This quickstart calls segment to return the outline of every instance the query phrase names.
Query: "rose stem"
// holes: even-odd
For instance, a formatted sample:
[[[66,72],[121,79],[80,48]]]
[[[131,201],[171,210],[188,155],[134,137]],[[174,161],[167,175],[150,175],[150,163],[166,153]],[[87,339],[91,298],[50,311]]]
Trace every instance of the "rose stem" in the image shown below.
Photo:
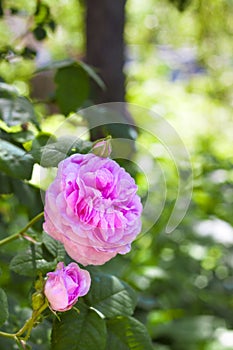
[[[42,212],[37,215],[31,220],[29,221],[27,225],[18,232],[12,235],[1,240],[0,241],[0,246],[1,246],[17,239],[23,236],[26,231],[32,226],[40,219],[43,217],[44,213],[45,212]]]

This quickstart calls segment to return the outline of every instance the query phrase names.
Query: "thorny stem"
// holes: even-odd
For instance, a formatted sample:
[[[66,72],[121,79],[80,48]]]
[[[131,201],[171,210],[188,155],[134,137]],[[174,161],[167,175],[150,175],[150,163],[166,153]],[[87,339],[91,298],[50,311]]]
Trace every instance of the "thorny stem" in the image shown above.
[[[16,341],[22,340],[27,341],[29,338],[33,327],[38,318],[41,314],[48,306],[47,300],[38,310],[34,310],[30,319],[27,320],[21,329],[17,332],[12,334],[13,333],[9,333],[0,331],[0,336],[10,338]],[[23,336],[26,332],[26,334],[23,338]]]
[[[24,233],[40,219],[43,217],[44,213],[45,212],[42,212],[37,215],[31,220],[29,221],[27,225],[18,232],[12,235],[1,240],[0,241],[0,246],[4,246],[3,245],[15,240],[21,237],[24,237]]]

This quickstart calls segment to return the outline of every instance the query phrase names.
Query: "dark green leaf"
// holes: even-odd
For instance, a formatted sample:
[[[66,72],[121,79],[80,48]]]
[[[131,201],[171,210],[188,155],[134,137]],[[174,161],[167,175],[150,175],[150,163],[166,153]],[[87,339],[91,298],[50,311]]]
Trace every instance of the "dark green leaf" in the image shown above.
[[[36,162],[40,163],[44,167],[56,167],[60,161],[61,161],[72,154],[77,153],[88,153],[92,146],[92,142],[84,141],[75,137],[61,137],[54,141],[54,138],[50,138],[48,143],[44,146],[40,147],[37,147],[37,141],[33,142],[31,153],[33,156]]]
[[[34,138],[34,134],[33,132],[29,130],[25,130],[25,131],[16,132],[14,133],[10,133],[11,138],[16,142],[20,143],[24,143],[25,142],[30,141]]]
[[[8,176],[1,172],[0,173],[0,194],[8,194],[12,193],[12,184],[11,180],[13,180]]]
[[[135,291],[127,284],[116,277],[115,276],[101,273],[92,273],[92,281],[91,288],[86,298],[88,304],[93,307],[99,311],[105,316],[110,318],[115,316],[122,315],[132,315],[137,301],[137,296]]]
[[[17,254],[11,261],[10,265],[10,269],[15,272],[21,275],[28,276],[34,276],[38,272],[46,273],[54,269],[59,261],[64,260],[65,252],[63,246],[60,242],[54,240],[49,242],[45,238],[46,244],[44,243],[35,247],[35,257],[30,249],[26,252]],[[46,246],[49,245],[49,247]]]
[[[48,24],[49,28],[54,32],[57,26],[57,25],[55,21],[51,19]]]
[[[40,148],[44,146],[48,143],[50,142],[54,142],[56,141],[56,137],[49,133],[41,132],[37,134],[37,135],[33,141],[32,145],[32,149],[36,149]]]
[[[32,121],[37,126],[37,122],[33,107],[29,100],[23,97],[17,97],[17,96],[14,89],[12,89],[12,95],[10,89],[10,88],[7,90],[0,90],[1,92],[1,96],[3,93],[3,97],[0,97],[0,118],[9,126],[19,125],[25,123],[29,121]]]
[[[39,188],[33,186],[33,185],[26,183],[21,180],[16,179],[12,179],[12,181],[11,181],[14,194],[18,199],[20,204],[25,206],[26,209],[30,218],[34,217],[39,212],[43,211],[42,192]],[[40,230],[40,222],[37,222],[34,227],[39,227]]]
[[[22,56],[27,59],[34,59],[37,53],[36,54],[36,50],[29,47],[25,47],[21,53]]]
[[[20,148],[4,140],[0,140],[0,171],[1,171],[10,176],[21,179],[25,179],[29,180],[31,177],[34,162],[33,157]]]
[[[88,98],[89,94],[89,78],[87,73],[81,66],[75,65],[71,65],[71,66],[60,68],[57,72],[55,76],[55,81],[57,85],[56,92],[56,98],[62,113],[66,115],[72,112],[76,112],[78,108],[80,108]]]
[[[55,319],[52,332],[52,343],[51,350],[56,350],[105,350],[106,344],[106,325],[105,320],[100,318],[96,312],[90,309],[88,309],[86,305],[80,302],[75,305],[81,311],[78,314],[77,311],[73,310],[63,313],[60,316],[61,321]]]
[[[132,317],[118,316],[118,317],[111,319],[107,321],[107,326],[108,336],[106,350],[131,350],[129,349],[136,350],[153,350],[153,346],[150,338],[146,328],[141,322]]]
[[[2,326],[4,324],[8,317],[8,305],[7,298],[6,294],[3,289],[0,288],[0,303],[1,307],[0,318],[0,326]]]
[[[49,133],[47,133],[41,132],[35,137],[32,143],[31,151],[30,152],[32,155],[35,161],[35,162],[40,163],[41,161],[41,156],[43,151],[43,147],[50,143],[56,142],[56,137],[53,135]]]
[[[40,68],[36,71],[39,72],[47,70],[54,70],[68,67],[75,66],[80,67],[87,73],[89,77],[95,81],[99,86],[100,88],[105,89],[106,87],[104,83],[100,77],[99,77],[94,68],[81,61],[77,61],[71,58],[68,59],[56,61],[51,62],[41,68]]]
[[[45,39],[47,35],[46,31],[42,25],[38,25],[33,31],[33,33],[35,37],[38,41],[41,41]]]
[[[60,250],[61,246],[62,247],[60,243],[47,234],[45,233],[43,233],[43,237],[42,240],[43,244],[44,244],[51,255],[55,258],[57,257],[58,253],[58,246]],[[65,254],[64,250],[63,253]],[[60,253],[59,254],[60,256]]]
[[[98,84],[100,88],[104,90],[105,88],[106,90],[106,87],[103,81],[98,75],[92,67],[81,61],[79,61],[78,64],[86,71],[90,78],[91,78]]]

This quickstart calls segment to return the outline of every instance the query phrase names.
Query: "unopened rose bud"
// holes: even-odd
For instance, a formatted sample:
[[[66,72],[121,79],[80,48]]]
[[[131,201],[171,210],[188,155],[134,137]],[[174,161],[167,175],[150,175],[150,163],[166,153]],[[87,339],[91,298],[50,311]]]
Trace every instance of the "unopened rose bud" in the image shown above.
[[[47,274],[48,278],[45,283],[44,293],[47,298],[51,308],[55,311],[66,311],[72,308],[73,305],[77,302],[78,298],[87,294],[90,288],[91,280],[89,272],[80,268],[76,263],[70,263],[66,268],[63,262],[59,262],[57,266],[56,270]]]
[[[108,138],[104,139],[95,143],[91,150],[91,152],[100,157],[104,158],[108,158],[110,155],[112,151],[111,142],[111,138]]]

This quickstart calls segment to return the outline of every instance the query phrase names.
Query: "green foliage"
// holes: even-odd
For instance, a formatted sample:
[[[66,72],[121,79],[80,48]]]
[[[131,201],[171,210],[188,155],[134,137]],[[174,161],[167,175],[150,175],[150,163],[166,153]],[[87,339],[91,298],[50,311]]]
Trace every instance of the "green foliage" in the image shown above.
[[[0,303],[1,307],[0,320],[0,326],[2,326],[5,322],[7,319],[9,315],[8,312],[8,305],[7,298],[6,294],[3,289],[0,288]]]
[[[133,314],[137,301],[137,297],[135,291],[128,285],[116,277],[112,275],[108,275],[100,273],[93,273],[92,278],[92,282],[90,291],[86,298],[87,303],[92,307],[96,309],[102,313],[105,317],[110,318],[121,315],[129,316]]]
[[[73,65],[68,67],[60,68],[57,72],[55,77],[55,81],[57,85],[56,92],[56,97],[60,108],[63,114],[67,115],[71,112],[75,112],[79,108],[81,107],[88,98],[89,94],[89,84],[87,72],[83,70],[81,66]]]
[[[121,349],[153,349],[150,338],[144,325],[134,318],[127,316],[132,314],[136,304],[136,296],[134,291],[126,284],[114,276],[96,272],[98,271],[92,269],[92,286],[90,291],[85,298],[85,304],[81,301],[76,304],[77,310],[72,310],[59,316],[55,321],[53,325],[52,338],[52,349],[57,350],[66,348],[75,349],[95,349],[97,346],[99,350]]]
[[[110,349],[115,350],[119,349],[126,350],[128,349],[143,350],[143,349],[152,350],[153,348],[150,337],[148,335],[145,326],[137,320],[131,317],[119,316],[107,321],[107,325],[108,335],[107,345],[106,349]]]
[[[21,275],[32,277],[37,276],[40,272],[44,274],[50,271],[54,270],[58,262],[64,260],[65,252],[63,247],[61,243],[56,241],[48,236],[47,233],[43,235],[42,243],[36,246],[32,245],[26,252],[19,253],[11,260],[10,267],[11,270]]]
[[[30,152],[33,156],[35,161],[40,164],[44,167],[56,167],[60,161],[64,160],[68,156],[75,153],[88,153],[92,147],[92,143],[88,141],[84,141],[75,137],[61,137],[57,139],[52,135],[41,133],[33,140],[32,147],[31,152]]]
[[[52,328],[52,350],[116,349],[201,350],[232,349],[223,340],[232,338],[233,320],[232,311],[232,225],[233,164],[232,149],[232,34],[233,28],[232,1],[149,0],[145,2],[128,0],[125,36],[127,44],[125,72],[128,101],[137,105],[147,106],[160,114],[175,127],[191,153],[194,175],[194,187],[192,201],[184,220],[171,235],[164,234],[166,215],[144,235],[134,243],[131,253],[117,257],[97,270],[91,268],[92,284],[89,294],[77,302],[76,309],[54,316],[48,308],[37,321],[26,346],[17,344],[20,349],[27,347],[37,350],[48,350],[50,346],[50,333]],[[26,225],[30,219],[43,209],[42,182],[50,184],[54,167],[67,156],[76,153],[88,153],[92,146],[87,133],[87,120],[91,126],[114,119],[115,113],[110,116],[103,111],[99,115],[81,116],[78,124],[73,123],[73,136],[63,137],[58,125],[72,113],[91,104],[91,80],[95,81],[101,89],[106,88],[95,70],[76,58],[82,57],[84,17],[82,1],[71,0],[65,4],[64,0],[25,1],[0,1],[0,193],[0,240],[6,239]],[[43,233],[41,221],[32,227],[18,240],[1,247],[0,302],[1,306],[0,321],[1,331],[15,333],[31,316],[31,295],[35,293],[35,279],[42,278],[62,260],[69,261],[63,250],[62,245]],[[152,140],[142,131],[138,134],[134,128],[126,128],[123,119],[118,125],[110,124],[104,132],[138,141],[156,154],[152,167],[156,178],[157,163],[163,168],[168,188],[164,213],[169,212],[174,200],[174,185],[177,180],[171,163],[162,153],[157,140]],[[44,99],[32,94],[33,78],[43,73],[50,74],[53,85]],[[122,163],[134,175],[145,201],[147,184],[143,174],[129,162]],[[5,18],[7,11],[11,20],[16,16],[27,22],[24,33],[16,37]],[[36,67],[34,59],[39,46],[48,48],[53,60],[42,67]],[[195,52],[194,62],[184,63],[187,57],[181,49],[192,47]],[[0,337],[0,349],[13,349],[14,340]],[[122,142],[115,144],[115,150],[131,154],[133,149]],[[161,200],[160,179],[155,191],[159,204]],[[35,41],[31,47],[27,40],[28,33]],[[161,56],[163,49],[167,50],[169,57]],[[48,87],[44,79],[40,91]],[[143,158],[141,151],[137,148],[137,157]],[[141,115],[142,120],[147,122],[147,115]],[[202,70],[197,74],[193,68]]]
[[[15,177],[21,179],[25,179],[29,180],[31,178],[33,165],[33,160],[32,156],[26,153],[25,151],[9,142],[0,139],[0,170],[11,177]]]
[[[52,350],[61,350],[65,348],[73,350],[94,350],[97,348],[101,350],[105,350],[106,338],[106,327],[105,322],[95,311],[88,308],[82,303],[77,303],[78,311],[74,310],[69,311],[62,315],[60,321],[56,319],[53,326],[52,337]]]
[[[24,97],[19,95],[18,91],[12,86],[4,83],[0,83],[0,117],[8,126],[12,126],[26,123],[30,121],[38,125],[33,107],[29,100]]]

